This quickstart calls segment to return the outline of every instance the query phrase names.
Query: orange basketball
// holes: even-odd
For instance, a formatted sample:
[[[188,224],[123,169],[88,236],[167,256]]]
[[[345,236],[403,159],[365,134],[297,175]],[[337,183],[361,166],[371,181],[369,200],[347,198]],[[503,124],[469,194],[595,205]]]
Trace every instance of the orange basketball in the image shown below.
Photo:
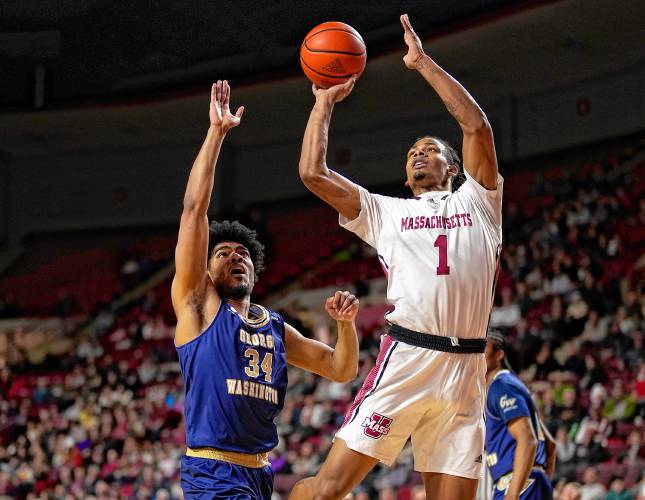
[[[317,26],[306,35],[300,50],[300,60],[302,68],[307,78],[319,87],[326,88],[345,82],[354,74],[360,75],[364,70],[366,62],[366,49],[365,44],[360,34],[350,26],[341,22],[326,22]]]

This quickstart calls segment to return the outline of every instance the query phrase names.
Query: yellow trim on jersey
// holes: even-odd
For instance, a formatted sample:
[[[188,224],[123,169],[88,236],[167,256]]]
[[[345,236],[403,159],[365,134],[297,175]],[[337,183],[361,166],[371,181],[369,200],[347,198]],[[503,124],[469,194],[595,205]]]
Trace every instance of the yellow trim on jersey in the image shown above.
[[[257,318],[250,318],[252,317],[246,318],[240,316],[245,324],[257,328],[264,326],[269,323],[270,319],[270,315],[268,311],[263,306],[256,304],[251,304],[250,307],[256,306],[259,310],[260,314]]]
[[[214,448],[207,447],[201,448],[188,448],[186,450],[186,456],[216,460],[250,468],[262,468],[270,464],[268,457],[268,453],[248,454],[243,453],[219,450]]]

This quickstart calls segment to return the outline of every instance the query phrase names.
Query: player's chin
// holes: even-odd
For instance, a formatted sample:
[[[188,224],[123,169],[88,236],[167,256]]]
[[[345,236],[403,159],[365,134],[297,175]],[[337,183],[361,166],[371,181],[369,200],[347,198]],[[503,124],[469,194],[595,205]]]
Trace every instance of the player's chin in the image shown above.
[[[244,281],[240,281],[236,279],[232,282],[222,284],[217,287],[217,291],[220,296],[227,299],[236,300],[241,300],[249,296],[252,289],[252,285],[245,279]]]

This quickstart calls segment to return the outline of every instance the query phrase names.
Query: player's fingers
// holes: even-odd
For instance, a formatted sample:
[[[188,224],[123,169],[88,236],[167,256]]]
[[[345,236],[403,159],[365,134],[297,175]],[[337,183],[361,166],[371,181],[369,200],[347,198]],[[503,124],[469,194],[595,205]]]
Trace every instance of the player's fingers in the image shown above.
[[[354,315],[358,309],[359,305],[359,303],[358,299],[354,298],[354,299],[349,305],[349,306],[342,311],[344,315]]]
[[[221,102],[222,88],[222,81],[220,80],[218,80],[216,84],[216,100],[219,104]]]
[[[342,292],[338,291],[334,294],[334,302],[333,302],[335,310],[339,310],[340,306],[342,302],[343,297]]]
[[[340,306],[340,311],[343,312],[350,306],[352,302],[355,297],[351,294],[349,292],[345,291],[344,293],[343,291],[343,298],[342,302]]]
[[[235,115],[238,119],[242,119],[241,118],[243,114],[245,109],[244,106],[240,106],[237,110],[235,114]]]
[[[213,83],[211,87],[211,101],[215,101],[216,99],[216,83]]]
[[[226,106],[228,106],[230,99],[230,87],[227,80],[224,80],[223,85],[224,85],[224,89],[223,102]]]
[[[335,297],[333,296],[328,298],[327,298],[325,302],[325,308],[328,309],[332,309],[333,307],[334,299]]]
[[[342,311],[345,315],[349,313],[354,309],[358,307],[358,300],[355,296],[351,295],[346,298],[345,304],[343,306]]]
[[[404,14],[400,16],[400,20],[404,30],[407,31],[412,31],[412,27],[409,20],[409,16],[406,14]]]

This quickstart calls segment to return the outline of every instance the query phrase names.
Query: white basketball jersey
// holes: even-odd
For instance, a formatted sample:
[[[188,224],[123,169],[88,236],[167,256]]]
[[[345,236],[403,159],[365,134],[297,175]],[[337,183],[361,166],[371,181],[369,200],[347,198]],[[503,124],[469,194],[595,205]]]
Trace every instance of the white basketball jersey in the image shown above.
[[[503,178],[498,175],[496,190],[486,190],[466,172],[467,181],[454,193],[447,191],[432,191],[408,200],[373,194],[360,187],[361,210],[359,216],[351,221],[340,215],[340,224],[376,249],[388,279],[387,300],[396,307],[385,316],[389,322],[420,332],[465,338],[485,338],[492,304],[502,238],[501,221]]]

